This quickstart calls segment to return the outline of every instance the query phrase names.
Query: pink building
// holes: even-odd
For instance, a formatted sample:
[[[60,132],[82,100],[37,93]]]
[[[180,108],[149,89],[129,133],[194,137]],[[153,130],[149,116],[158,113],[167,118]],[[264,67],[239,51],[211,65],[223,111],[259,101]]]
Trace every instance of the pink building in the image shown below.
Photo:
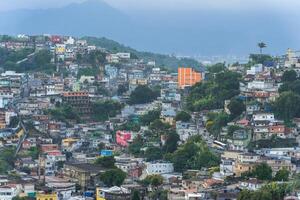
[[[121,146],[126,147],[128,146],[128,141],[131,140],[131,134],[132,136],[131,132],[126,131],[122,131],[118,130],[116,133],[116,143]]]

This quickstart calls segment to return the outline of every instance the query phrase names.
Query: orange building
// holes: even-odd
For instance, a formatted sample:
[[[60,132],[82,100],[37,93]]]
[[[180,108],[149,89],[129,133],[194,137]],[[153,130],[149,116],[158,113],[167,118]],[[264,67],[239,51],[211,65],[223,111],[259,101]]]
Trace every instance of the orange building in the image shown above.
[[[180,68],[182,67],[178,68],[178,85],[180,89],[182,89],[188,86],[192,86],[201,81],[202,79],[202,74],[195,71],[194,69],[190,68]]]

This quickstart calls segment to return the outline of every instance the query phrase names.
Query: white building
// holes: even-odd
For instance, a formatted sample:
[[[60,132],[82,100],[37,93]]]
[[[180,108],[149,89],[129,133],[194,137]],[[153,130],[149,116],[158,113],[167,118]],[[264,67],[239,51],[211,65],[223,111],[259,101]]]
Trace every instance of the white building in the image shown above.
[[[274,83],[272,82],[259,81],[255,80],[256,81],[249,82],[247,86],[248,89],[255,89],[264,90],[268,90],[274,88]]]
[[[254,75],[263,71],[263,65],[261,64],[257,64],[253,66],[252,66],[250,70],[247,70],[247,75]]]
[[[21,188],[16,185],[7,185],[5,186],[1,186],[0,189],[0,199],[3,200],[12,200],[14,196],[15,197],[18,196],[21,191]]]
[[[146,171],[147,175],[157,174],[161,174],[172,173],[174,172],[174,168],[173,163],[165,162],[161,162],[157,161],[159,162],[150,162],[146,163]]]
[[[275,120],[274,114],[272,113],[257,113],[253,115],[253,120],[256,121],[267,121],[274,122]]]

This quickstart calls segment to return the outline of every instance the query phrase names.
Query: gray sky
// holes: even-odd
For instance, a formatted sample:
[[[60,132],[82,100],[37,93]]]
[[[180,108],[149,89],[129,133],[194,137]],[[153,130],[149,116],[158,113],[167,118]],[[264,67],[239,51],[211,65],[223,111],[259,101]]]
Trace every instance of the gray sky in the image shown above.
[[[200,10],[219,9],[224,10],[236,9],[240,10],[265,9],[293,10],[300,7],[300,0],[103,0],[111,5],[122,10],[128,11],[135,10],[155,10],[159,9],[168,10]],[[33,9],[38,8],[48,8],[64,6],[73,2],[82,2],[86,0],[0,0],[0,10],[2,11],[14,9],[25,8]]]

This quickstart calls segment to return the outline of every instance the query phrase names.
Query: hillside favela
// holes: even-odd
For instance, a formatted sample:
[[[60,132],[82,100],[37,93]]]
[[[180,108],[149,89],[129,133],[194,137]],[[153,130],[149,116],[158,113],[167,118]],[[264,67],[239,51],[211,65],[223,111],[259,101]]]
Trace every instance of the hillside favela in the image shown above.
[[[152,0],[113,0],[109,1],[99,0],[30,0],[0,0],[0,200],[300,200],[300,51],[299,28],[300,14],[296,11],[300,4],[297,0],[228,0]]]

